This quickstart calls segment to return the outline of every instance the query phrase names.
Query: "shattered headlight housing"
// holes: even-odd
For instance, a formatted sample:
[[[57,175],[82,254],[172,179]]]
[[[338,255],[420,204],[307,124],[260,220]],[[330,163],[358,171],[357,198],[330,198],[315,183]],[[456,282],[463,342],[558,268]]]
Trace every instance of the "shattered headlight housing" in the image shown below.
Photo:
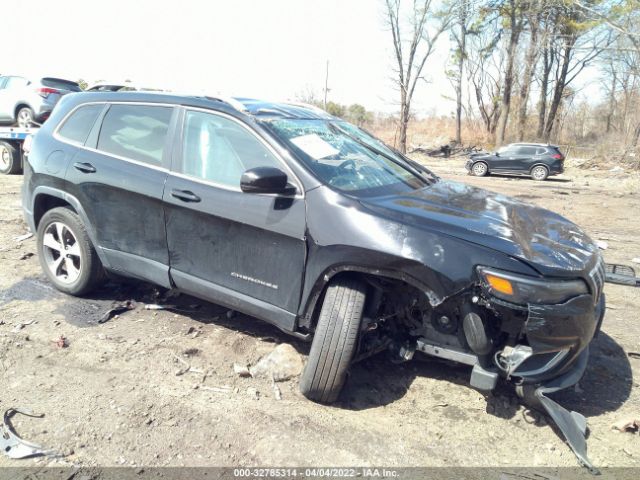
[[[521,275],[481,266],[477,268],[483,289],[489,294],[500,299],[516,304],[526,305],[531,304],[560,304],[576,296],[589,293],[588,285],[581,279],[562,280],[552,279],[543,279]]]

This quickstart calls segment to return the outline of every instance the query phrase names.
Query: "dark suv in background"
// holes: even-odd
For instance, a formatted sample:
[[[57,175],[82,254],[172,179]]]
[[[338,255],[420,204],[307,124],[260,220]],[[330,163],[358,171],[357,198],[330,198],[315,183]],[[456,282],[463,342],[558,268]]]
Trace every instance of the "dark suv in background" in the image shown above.
[[[596,245],[574,224],[552,212],[504,196],[440,178],[357,127],[312,107],[237,99],[230,100],[162,94],[105,92],[67,95],[35,137],[25,166],[23,208],[29,227],[37,233],[38,254],[45,274],[60,291],[81,296],[101,284],[105,271],[145,280],[233,308],[271,323],[294,336],[313,341],[299,387],[308,398],[323,402],[336,401],[352,361],[386,350],[400,360],[410,360],[416,351],[470,365],[472,386],[490,391],[500,376],[518,386],[525,397],[528,386],[541,396],[551,381],[556,389],[575,384],[585,370],[590,342],[598,330],[604,313],[604,267]],[[560,406],[543,405],[549,410],[565,412]]]
[[[492,173],[523,175],[531,176],[534,180],[543,181],[549,176],[561,174],[564,170],[563,162],[565,158],[558,146],[533,143],[514,143],[500,148],[496,153],[477,153],[471,155],[465,166],[469,173],[479,177]]]

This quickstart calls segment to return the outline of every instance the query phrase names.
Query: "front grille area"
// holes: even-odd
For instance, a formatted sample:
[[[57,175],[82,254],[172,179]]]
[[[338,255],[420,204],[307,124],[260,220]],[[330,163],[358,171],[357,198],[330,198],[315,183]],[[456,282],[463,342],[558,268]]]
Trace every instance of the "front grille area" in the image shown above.
[[[591,290],[592,295],[594,299],[594,305],[598,302],[604,286],[606,272],[605,267],[605,263],[600,255],[595,267],[593,268],[589,274],[589,286]]]

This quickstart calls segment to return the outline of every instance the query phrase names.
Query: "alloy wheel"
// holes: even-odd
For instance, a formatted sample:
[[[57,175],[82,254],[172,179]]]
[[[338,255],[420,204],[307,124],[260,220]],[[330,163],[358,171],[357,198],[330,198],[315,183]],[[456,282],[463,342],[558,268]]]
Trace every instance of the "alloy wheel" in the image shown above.
[[[82,260],[82,253],[76,237],[69,227],[63,223],[59,222],[52,222],[46,229],[43,238],[43,253],[47,266],[50,271],[60,282],[68,284],[75,282],[80,275],[83,267]]]
[[[26,128],[31,126],[33,122],[33,117],[29,109],[25,108],[23,108],[18,112],[18,116],[17,121],[19,127]]]
[[[546,178],[547,174],[546,170],[544,167],[538,166],[533,169],[532,173],[532,177],[536,180],[542,180]]]
[[[487,168],[485,164],[481,162],[479,162],[473,165],[473,171],[474,175],[479,176],[483,176],[487,173]]]

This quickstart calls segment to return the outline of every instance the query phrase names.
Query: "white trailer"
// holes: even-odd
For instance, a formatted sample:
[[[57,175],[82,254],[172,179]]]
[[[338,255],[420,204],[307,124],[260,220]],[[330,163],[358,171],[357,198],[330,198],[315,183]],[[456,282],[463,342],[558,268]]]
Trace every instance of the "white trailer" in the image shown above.
[[[22,173],[24,153],[24,143],[27,138],[35,134],[39,128],[1,127],[0,127],[0,174],[17,174]]]

